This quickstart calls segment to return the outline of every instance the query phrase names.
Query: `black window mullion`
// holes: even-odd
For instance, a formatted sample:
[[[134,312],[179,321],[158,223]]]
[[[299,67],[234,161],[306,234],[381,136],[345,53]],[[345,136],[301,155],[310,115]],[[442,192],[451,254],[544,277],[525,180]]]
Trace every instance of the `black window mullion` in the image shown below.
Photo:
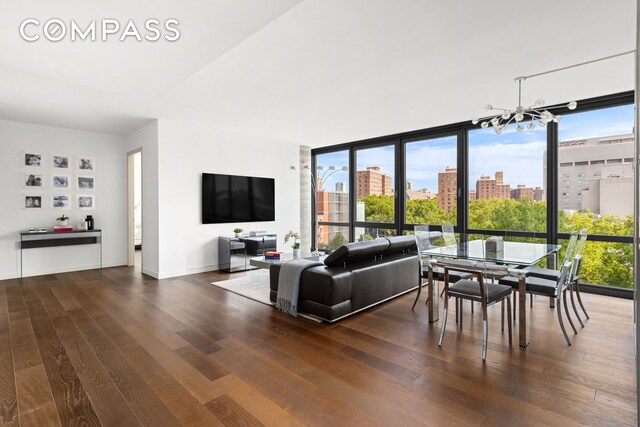
[[[468,206],[469,202],[468,195],[469,191],[468,174],[468,164],[467,160],[468,152],[468,129],[462,129],[458,132],[457,161],[457,181],[458,185],[457,210],[457,230],[461,233],[466,233],[468,228]]]
[[[406,191],[405,193],[406,185],[406,178],[405,174],[406,164],[404,145],[401,141],[396,141],[395,146],[395,190],[396,194],[395,201],[395,227],[397,236],[402,234],[402,228],[405,222],[406,208]]]

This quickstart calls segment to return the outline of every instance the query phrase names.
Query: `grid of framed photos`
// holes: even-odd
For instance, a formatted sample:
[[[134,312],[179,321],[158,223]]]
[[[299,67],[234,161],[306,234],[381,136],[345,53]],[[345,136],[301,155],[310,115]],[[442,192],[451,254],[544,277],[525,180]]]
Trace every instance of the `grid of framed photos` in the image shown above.
[[[95,190],[96,186],[95,169],[95,157],[81,155],[74,157],[60,153],[48,155],[35,151],[23,152],[21,163],[22,168],[21,179],[25,191],[22,197],[22,205],[25,210],[42,209],[48,206],[55,210],[67,210],[72,209],[91,210],[95,209]]]

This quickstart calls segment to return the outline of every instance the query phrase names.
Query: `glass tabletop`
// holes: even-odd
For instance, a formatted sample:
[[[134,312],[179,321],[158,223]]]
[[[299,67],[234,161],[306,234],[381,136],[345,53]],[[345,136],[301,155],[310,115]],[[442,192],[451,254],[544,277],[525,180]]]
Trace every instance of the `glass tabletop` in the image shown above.
[[[504,246],[503,250],[496,252],[488,252],[485,248],[485,240],[477,240],[461,241],[457,245],[441,246],[433,246],[421,253],[427,256],[448,258],[463,259],[478,261],[487,261],[502,264],[533,265],[538,261],[552,253],[559,251],[562,245],[552,244],[548,244],[504,241]]]

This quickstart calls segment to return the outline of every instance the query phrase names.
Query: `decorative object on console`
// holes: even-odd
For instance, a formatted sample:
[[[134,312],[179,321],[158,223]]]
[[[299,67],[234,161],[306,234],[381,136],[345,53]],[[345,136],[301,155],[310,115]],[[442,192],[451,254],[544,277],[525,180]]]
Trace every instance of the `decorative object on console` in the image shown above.
[[[293,241],[292,247],[293,249],[293,258],[295,259],[299,259],[301,254],[300,245],[300,237],[298,232],[289,231],[284,237],[284,242],[287,243],[292,237]]]
[[[87,223],[85,220],[81,220],[77,223],[76,228],[77,230],[86,231],[88,226],[87,227]]]
[[[94,230],[94,225],[95,227],[94,221],[94,217],[93,219],[92,215],[87,215],[85,220],[87,224],[87,230]]]
[[[69,217],[63,214],[63,215],[60,216],[56,218],[57,223],[58,221],[58,226],[65,227],[66,227],[68,223]]]
[[[242,237],[242,234],[241,234],[243,230],[242,228],[236,228],[232,231],[235,233],[235,237],[239,238]]]
[[[73,227],[69,226],[54,226],[53,229],[54,232],[69,232],[74,231]]]

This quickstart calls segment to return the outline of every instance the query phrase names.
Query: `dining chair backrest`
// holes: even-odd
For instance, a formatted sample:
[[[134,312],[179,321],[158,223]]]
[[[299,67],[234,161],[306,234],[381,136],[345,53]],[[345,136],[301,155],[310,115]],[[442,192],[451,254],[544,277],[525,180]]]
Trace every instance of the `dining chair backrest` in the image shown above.
[[[423,264],[425,257],[421,254],[432,246],[431,241],[431,234],[429,231],[429,225],[415,225],[414,228],[414,232],[420,265],[421,271],[428,266]]]
[[[569,277],[572,267],[572,262],[564,262],[560,270],[560,274],[557,282],[556,289],[556,297],[559,297],[562,292],[566,289],[569,283]]]
[[[446,246],[456,245],[457,244],[457,240],[455,234],[453,225],[447,225],[449,224],[445,225],[442,225],[442,230],[444,242]]]
[[[571,232],[569,240],[565,254],[562,264],[566,262],[571,262],[577,251],[578,240],[579,236],[578,231]]]
[[[577,255],[582,255],[585,244],[588,236],[588,232],[587,228],[584,228],[579,231],[578,237],[578,241],[575,253]]]
[[[571,271],[569,279],[569,283],[577,283],[579,278],[582,264],[582,255],[575,255],[571,266]]]

